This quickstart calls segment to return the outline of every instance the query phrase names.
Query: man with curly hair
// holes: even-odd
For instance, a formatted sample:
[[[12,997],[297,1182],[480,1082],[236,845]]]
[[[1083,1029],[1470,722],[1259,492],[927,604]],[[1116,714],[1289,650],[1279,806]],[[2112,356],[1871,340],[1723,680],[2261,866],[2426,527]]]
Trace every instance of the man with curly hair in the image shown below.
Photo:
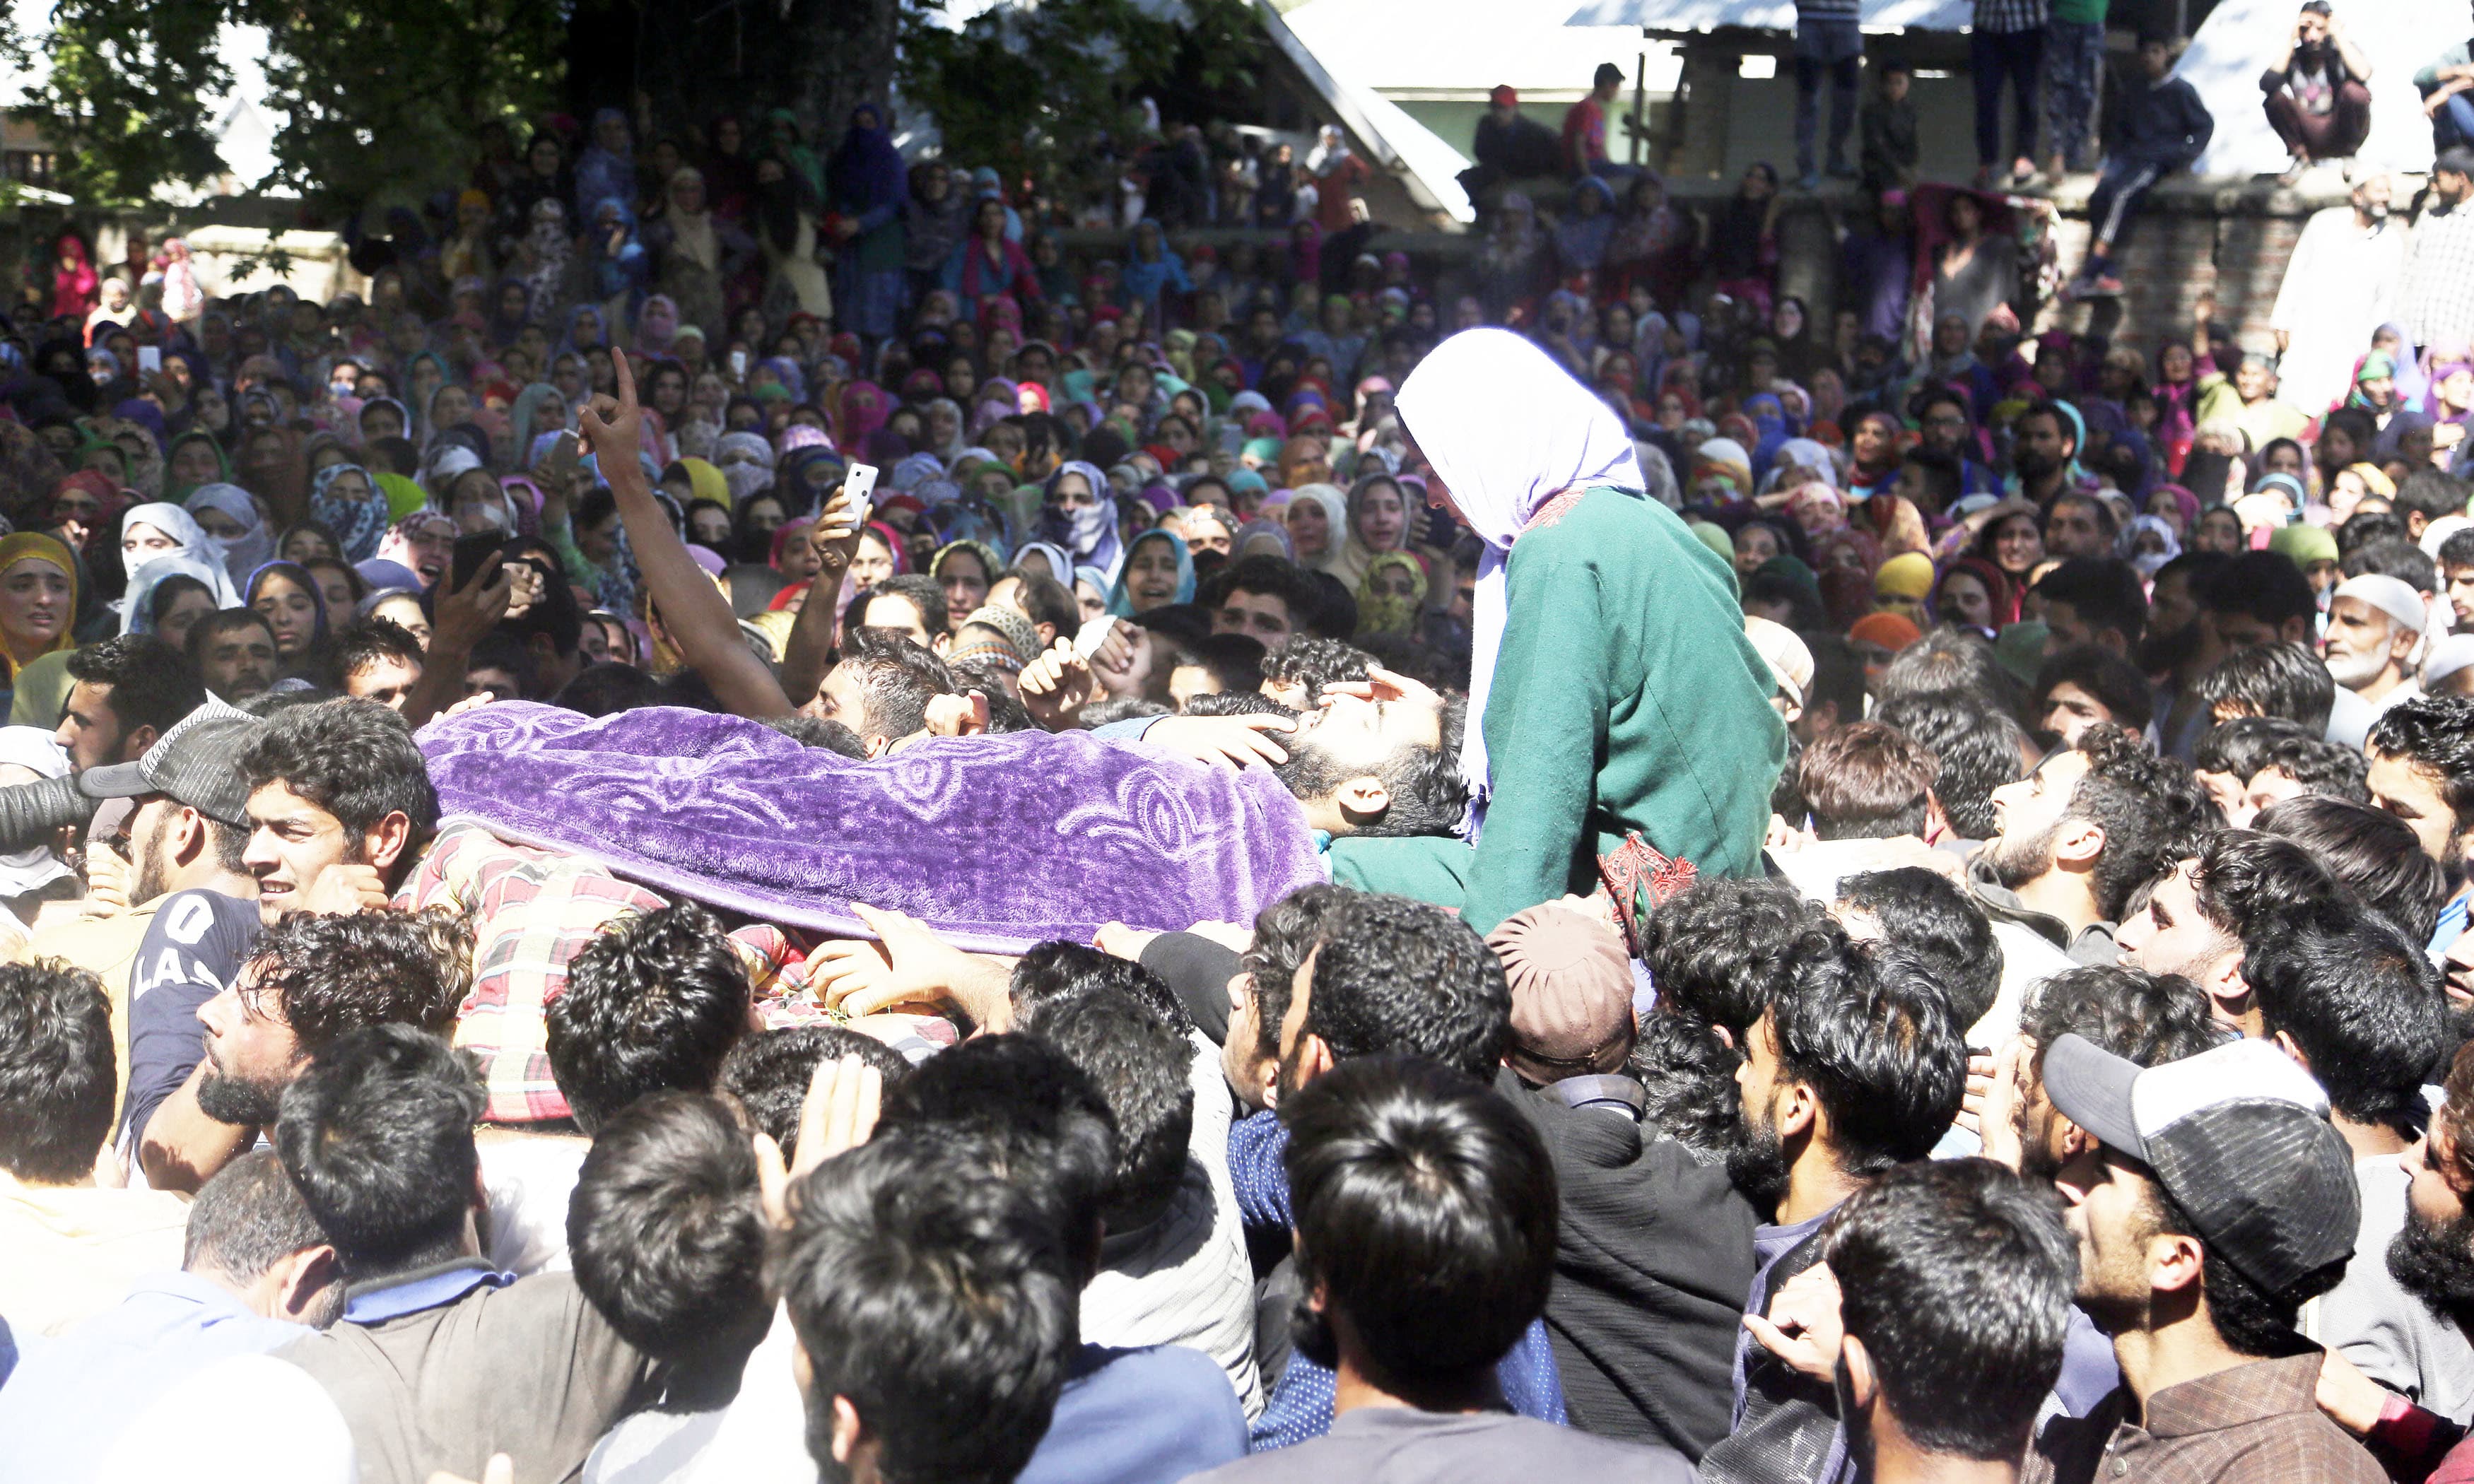
[[[2116,962],[2115,926],[2123,919],[2133,893],[2182,852],[2186,835],[2219,822],[2185,764],[2154,755],[2135,735],[2108,723],[2084,731],[2076,747],[2050,754],[2031,777],[1993,791],[1998,831],[1970,862],[1970,883],[1977,899],[1996,920],[2023,923],[2080,964],[2106,965]]]
[[[469,977],[470,939],[455,933],[456,915],[441,907],[418,913],[295,914],[268,928],[237,978],[197,1011],[205,1029],[204,1055],[195,1070],[151,1120],[137,1147],[151,1185],[192,1192],[273,1125],[281,1095],[315,1057],[349,1031],[378,1024],[404,1024],[443,1035],[450,1028]],[[443,934],[460,952],[441,952]]]

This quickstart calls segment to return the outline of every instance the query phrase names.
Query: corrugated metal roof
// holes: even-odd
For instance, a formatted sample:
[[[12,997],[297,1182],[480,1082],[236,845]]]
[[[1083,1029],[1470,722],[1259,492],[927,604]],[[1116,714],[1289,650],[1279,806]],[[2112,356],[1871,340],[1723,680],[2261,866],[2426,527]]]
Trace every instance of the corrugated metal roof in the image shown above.
[[[1365,146],[1373,163],[1399,179],[1416,203],[1464,224],[1474,220],[1474,211],[1456,177],[1464,167],[1461,156],[1402,109],[1371,88],[1335,78],[1311,47],[1306,45],[1269,0],[1257,0],[1257,14],[1269,37],[1318,92],[1347,131]]]
[[[1707,33],[1726,26],[1789,33],[1795,28],[1794,0],[1589,0],[1566,20],[1567,26],[1634,26],[1664,33]],[[1973,12],[1972,0],[1864,0],[1860,23],[1865,30],[1888,32],[1910,30],[1959,32],[1969,27]]]

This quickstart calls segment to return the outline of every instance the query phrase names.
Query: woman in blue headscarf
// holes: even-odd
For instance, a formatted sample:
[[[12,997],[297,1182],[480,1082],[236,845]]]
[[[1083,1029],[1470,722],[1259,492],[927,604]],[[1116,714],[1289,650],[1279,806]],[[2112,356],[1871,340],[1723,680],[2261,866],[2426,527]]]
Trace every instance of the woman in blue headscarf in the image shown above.
[[[630,203],[636,198],[637,190],[629,127],[624,112],[612,107],[597,110],[593,122],[594,141],[581,153],[574,169],[575,203],[580,214],[589,216],[597,210],[599,203],[612,198]]]
[[[1166,290],[1187,295],[1194,290],[1180,257],[1166,246],[1158,223],[1147,219],[1137,225],[1121,275],[1129,301],[1143,307],[1146,325],[1155,332],[1161,324],[1161,297]]]
[[[557,355],[576,354],[580,356],[589,351],[608,348],[608,320],[602,309],[592,302],[575,305],[570,312],[565,337],[558,348]]]
[[[1600,270],[1616,221],[1615,204],[1611,185],[1594,176],[1584,176],[1572,188],[1569,216],[1554,230],[1556,254],[1564,276]]]
[[[1124,567],[1109,593],[1107,612],[1128,618],[1173,604],[1191,603],[1198,586],[1189,548],[1177,535],[1156,528],[1137,537],[1128,549]]]
[[[589,296],[600,304],[606,336],[608,325],[632,323],[645,292],[651,270],[651,258],[638,238],[635,216],[622,196],[602,198],[593,209],[591,224],[585,234]]]
[[[881,106],[863,103],[853,110],[850,127],[829,164],[833,201],[842,219],[836,300],[845,327],[873,342],[893,334],[903,288],[904,248],[901,215],[907,193],[907,172]]]
[[[1775,458],[1790,436],[1783,402],[1775,394],[1762,392],[1745,399],[1741,410],[1753,420],[1758,436],[1757,443],[1752,450],[1752,468],[1757,481],[1768,472]]]

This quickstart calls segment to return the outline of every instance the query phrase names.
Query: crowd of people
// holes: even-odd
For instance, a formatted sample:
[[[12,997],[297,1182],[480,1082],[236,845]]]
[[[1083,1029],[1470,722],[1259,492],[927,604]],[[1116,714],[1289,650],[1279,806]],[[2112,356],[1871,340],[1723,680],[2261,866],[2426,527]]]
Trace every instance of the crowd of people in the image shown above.
[[[2299,403],[2210,316],[2156,348],[2019,329],[2037,279],[2004,197],[1922,186],[1847,251],[1932,307],[1921,348],[1890,319],[1819,327],[1761,281],[1761,182],[1649,273],[1462,296],[1303,217],[1270,252],[1176,251],[1147,207],[1124,256],[1068,270],[1036,207],[982,173],[901,159],[872,107],[831,156],[718,128],[699,167],[614,113],[485,155],[441,232],[413,220],[359,245],[368,297],[206,296],[177,241],[100,272],[73,236],[0,347],[0,1480],[1110,1480],[1492,1477],[1510,1467],[1711,1479],[2474,1479],[2474,490],[2462,475],[2474,336],[2416,333],[2458,290],[2446,255],[2474,158],[2445,157],[2387,300],[2356,281],[2293,284],[2292,340],[2352,362],[2341,392]],[[2365,179],[2319,251],[2389,233],[2387,181]],[[1557,148],[1600,209],[1605,99]]]

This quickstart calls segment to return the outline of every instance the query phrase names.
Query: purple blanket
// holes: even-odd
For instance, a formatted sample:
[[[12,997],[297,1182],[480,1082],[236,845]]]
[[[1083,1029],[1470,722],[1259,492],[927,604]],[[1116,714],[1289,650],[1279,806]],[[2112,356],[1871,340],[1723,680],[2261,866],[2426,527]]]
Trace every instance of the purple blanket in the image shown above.
[[[968,950],[1010,953],[1056,937],[1085,942],[1106,922],[1168,930],[1202,921],[1245,921],[1298,887],[1325,879],[1302,810],[1267,769],[1208,769],[1138,745],[1107,744],[1080,731],[928,741],[871,763],[804,747],[752,721],[677,708],[638,709],[596,719],[547,706],[511,702],[435,721],[418,734],[447,818],[471,818],[510,842],[567,850],[656,889],[774,922],[847,936],[870,936],[848,902],[908,911]]]

